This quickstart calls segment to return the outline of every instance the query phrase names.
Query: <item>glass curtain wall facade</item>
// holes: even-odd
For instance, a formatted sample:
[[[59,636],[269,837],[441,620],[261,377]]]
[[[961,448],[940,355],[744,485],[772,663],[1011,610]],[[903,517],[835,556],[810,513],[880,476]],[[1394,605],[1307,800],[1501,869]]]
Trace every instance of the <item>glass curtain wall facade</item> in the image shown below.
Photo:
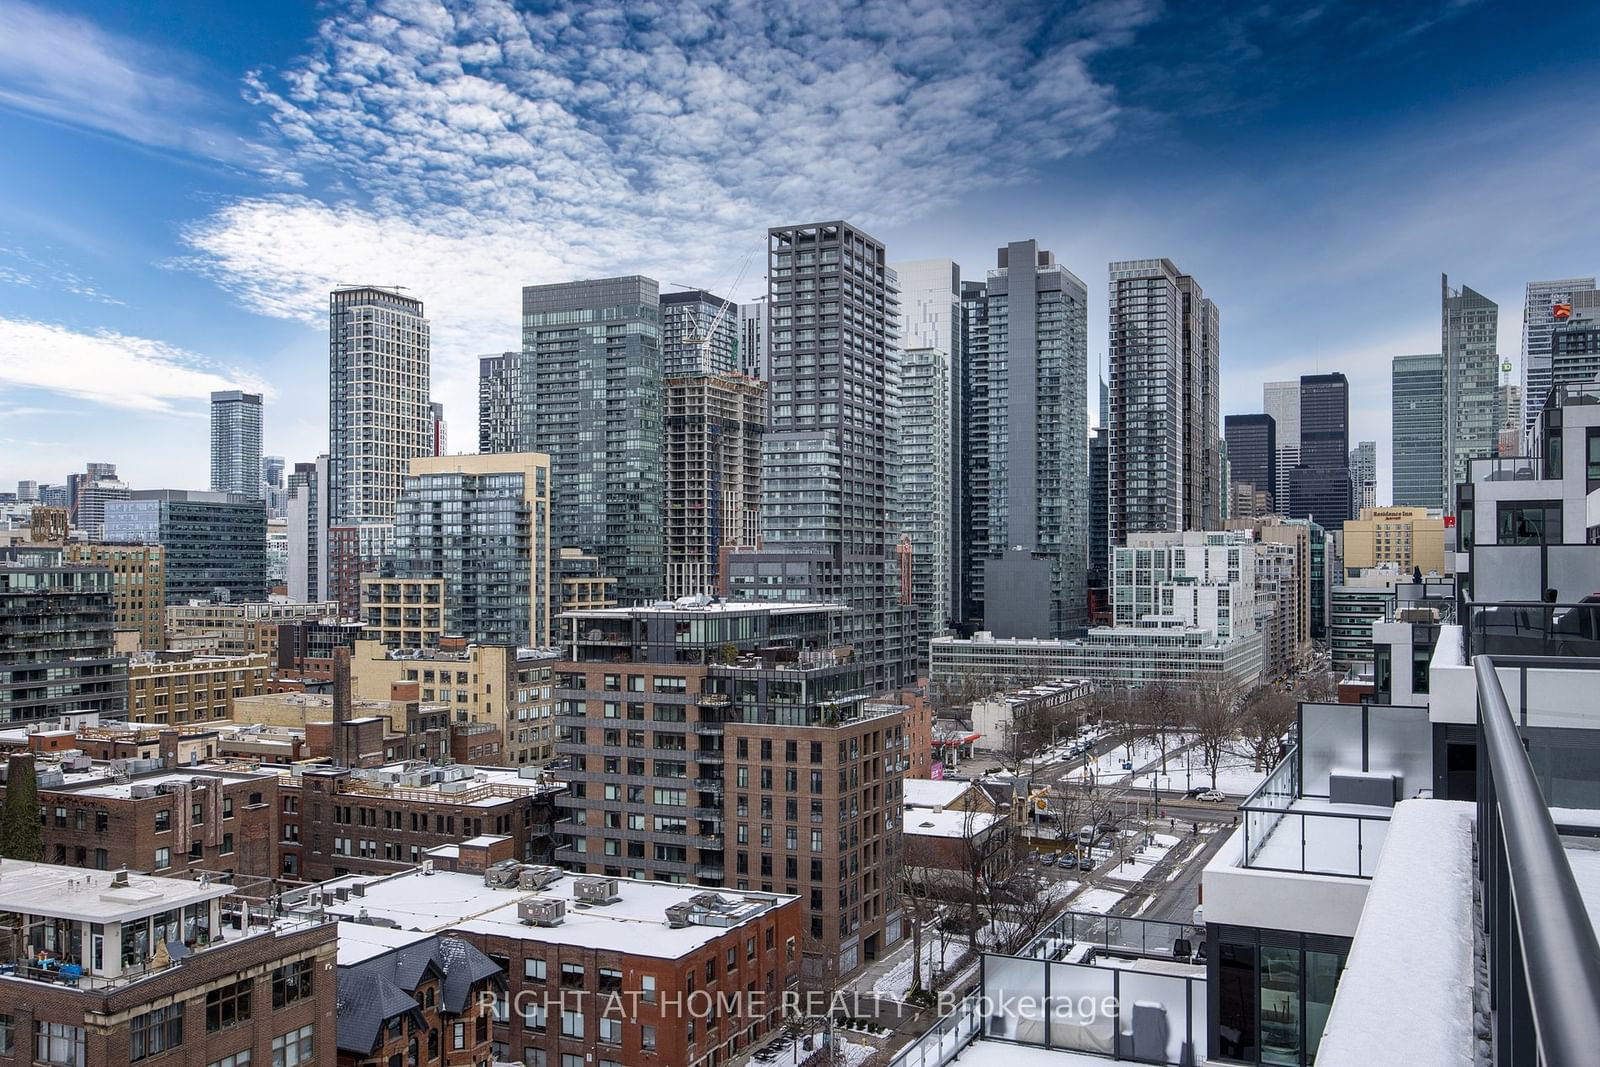
[[[127,500],[108,501],[105,528],[106,542],[161,544],[166,556],[166,601],[168,605],[221,596],[234,601],[266,601],[267,593],[266,513],[264,501],[239,495],[179,490],[141,490],[132,492]]]
[[[263,497],[262,437],[263,433],[263,395],[229,390],[211,393],[211,422],[210,426],[211,468],[210,487],[212,491],[234,493],[253,498]]]
[[[1498,386],[1498,304],[1466,286],[1452,290],[1445,275],[1441,275],[1441,333],[1444,387],[1443,393],[1444,431],[1442,476],[1447,489],[1468,480],[1468,460],[1496,456],[1498,452],[1499,407]],[[1445,505],[1453,511],[1453,502],[1447,498]]]
[[[1552,331],[1561,323],[1562,305],[1567,305],[1567,316],[1577,293],[1594,293],[1597,279],[1591,277],[1530,282],[1526,284],[1522,336],[1522,360],[1523,430],[1531,430],[1535,426],[1551,387],[1555,383]]]
[[[580,548],[601,558],[603,572],[618,578],[617,596],[622,603],[653,602],[665,593],[662,330],[658,282],[642,275],[525,287],[522,292],[523,352],[518,390],[518,450],[549,454],[552,466],[554,540],[559,546]]]
[[[478,423],[478,452],[482,454],[501,453],[517,451],[517,425],[516,389],[520,376],[521,352],[506,352],[501,354],[479,356]]]
[[[1442,509],[1445,505],[1443,469],[1440,462],[1443,446],[1443,358],[1436,353],[1394,357],[1392,368],[1392,501],[1395,506],[1417,506]]]

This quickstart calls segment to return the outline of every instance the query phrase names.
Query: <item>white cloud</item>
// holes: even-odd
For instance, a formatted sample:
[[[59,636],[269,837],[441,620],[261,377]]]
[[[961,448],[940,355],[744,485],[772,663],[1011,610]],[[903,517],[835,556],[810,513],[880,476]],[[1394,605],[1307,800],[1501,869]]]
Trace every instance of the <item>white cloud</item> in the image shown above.
[[[183,401],[204,401],[212,390],[235,388],[265,391],[257,380],[216,366],[199,356],[159,341],[104,331],[86,334],[57,325],[21,319],[0,318],[0,382],[9,387],[35,389],[88,400],[105,406],[149,413],[178,413]],[[12,415],[39,414],[18,408]]]
[[[502,0],[388,0],[339,11],[322,23],[312,52],[287,71],[254,75],[249,88],[282,140],[289,165],[328,192],[237,200],[185,231],[194,262],[257,312],[320,324],[328,288],[338,282],[404,283],[426,302],[435,327],[435,386],[461,433],[471,421],[473,372],[466,356],[516,345],[520,285],[639,270],[666,281],[721,287],[771,223],[843,217],[872,229],[924,216],[979,188],[1021,179],[1043,163],[1096,147],[1112,135],[1119,114],[1113,91],[1094,77],[1087,63],[1154,19],[1154,0],[1107,0],[1065,17],[1050,6],[818,1],[789,7],[740,1],[709,8],[659,2],[521,12]]]
[[[103,30],[87,20],[50,11],[16,0],[0,0],[0,106],[142,144],[207,159],[236,163],[265,161],[263,154],[215,121],[216,104],[178,72],[186,64],[182,57]]]

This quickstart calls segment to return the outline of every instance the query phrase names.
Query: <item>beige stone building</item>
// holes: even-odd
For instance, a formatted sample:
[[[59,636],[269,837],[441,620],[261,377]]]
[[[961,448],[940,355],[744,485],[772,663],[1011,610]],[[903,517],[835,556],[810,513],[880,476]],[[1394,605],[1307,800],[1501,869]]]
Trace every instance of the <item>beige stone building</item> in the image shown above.
[[[1444,574],[1444,521],[1443,516],[1418,507],[1363,508],[1360,518],[1346,522],[1344,529],[1344,563],[1346,576],[1353,577],[1384,564],[1392,564],[1407,578],[1417,567],[1424,574]]]
[[[135,657],[129,664],[128,718],[133,724],[178,725],[232,720],[235,700],[264,694],[270,670],[270,658],[263,654],[239,656],[197,656],[175,659],[146,654]]]
[[[374,640],[357,641],[351,662],[352,688],[357,699],[380,699],[400,683],[418,684],[422,701],[449,705],[452,722],[480,722],[497,726],[503,735],[503,763],[515,766],[544,764],[554,756],[555,739],[553,680],[554,652],[500,645],[478,644],[447,638],[436,648],[393,651]]]
[[[445,631],[445,581],[441,578],[403,578],[366,575],[361,580],[361,612],[368,634],[388,648],[417,649],[436,646]]]

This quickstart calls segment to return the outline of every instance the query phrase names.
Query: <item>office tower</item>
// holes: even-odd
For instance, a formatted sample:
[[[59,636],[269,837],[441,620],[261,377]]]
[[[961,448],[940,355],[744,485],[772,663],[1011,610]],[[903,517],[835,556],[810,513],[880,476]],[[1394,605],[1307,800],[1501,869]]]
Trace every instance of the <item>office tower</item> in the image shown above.
[[[1600,291],[1587,291],[1575,294],[1571,308],[1560,311],[1555,328],[1551,331],[1551,386],[1588,383],[1600,380]]]
[[[910,538],[913,596],[919,619],[917,642],[919,659],[925,660],[928,640],[947,631],[952,621],[960,619],[964,543],[961,522],[962,463],[961,384],[963,369],[963,334],[959,266],[947,258],[895,263],[901,302],[900,406],[899,419],[899,474],[900,526]]]
[[[1503,381],[1496,389],[1496,455],[1511,457],[1521,455],[1524,436],[1523,414],[1524,400],[1521,385]]]
[[[431,448],[430,456],[444,456],[447,451],[447,427],[442,403],[433,400],[430,404]]]
[[[29,480],[19,480],[17,484],[17,501],[22,502],[35,502],[39,500],[39,492],[40,486],[37,481]]]
[[[1348,440],[1348,381],[1342,373],[1302,376],[1301,381],[1300,412],[1300,461],[1291,475],[1288,515],[1295,518],[1314,519],[1326,529],[1338,530],[1351,515],[1352,489]]]
[[[286,465],[285,458],[281,456],[264,456],[261,465],[261,479],[262,495],[266,502],[269,519],[284,517],[286,502],[286,488],[285,479]]]
[[[654,602],[665,592],[662,335],[657,281],[639,275],[525,287],[522,292],[523,346],[519,384],[514,393],[518,410],[518,451],[548,454],[551,463],[553,534],[557,547],[579,547],[600,557],[605,573],[618,579],[618,597],[623,603]]]
[[[965,281],[961,285],[962,331],[961,406],[959,419],[962,433],[962,481],[960,501],[963,554],[960,619],[964,622],[981,623],[983,609],[982,577],[972,565],[971,550],[974,528],[988,523],[987,506],[989,495],[988,394],[988,311],[986,283]]]
[[[116,655],[114,581],[112,570],[104,565],[85,566],[65,561],[62,548],[39,546],[0,547],[0,722],[9,724],[57,718],[67,712],[96,712],[108,718],[125,718],[127,703],[127,659]]]
[[[290,600],[299,603],[320,603],[329,600],[327,505],[329,497],[328,482],[329,458],[321,455],[315,462],[296,464],[288,479],[286,510],[288,530],[287,594]]]
[[[1352,515],[1359,515],[1362,510],[1377,507],[1376,470],[1377,466],[1376,441],[1362,441],[1349,453],[1349,468],[1351,473],[1353,500]]]
[[[1531,428],[1537,421],[1551,386],[1556,384],[1553,367],[1552,331],[1571,314],[1571,306],[1580,294],[1593,294],[1596,289],[1596,278],[1591,277],[1528,282],[1525,289],[1525,306],[1523,320],[1521,361],[1524,428]]]
[[[214,492],[231,493],[254,498],[262,498],[263,395],[236,390],[212,391],[210,424],[211,462],[210,488]]]
[[[901,939],[899,818],[908,739],[901,705],[870,703],[874,673],[858,645],[845,649],[834,644],[849,610],[837,604],[725,602],[576,611],[562,619],[561,649],[571,658],[556,664],[557,755],[567,759],[569,789],[556,798],[563,814],[557,860],[573,872],[794,893],[806,902],[803,951],[812,971],[850,973]]]
[[[759,541],[761,482],[761,442],[766,420],[766,384],[737,373],[700,373],[668,378],[665,383],[665,546],[666,598],[723,592],[723,557],[734,547],[754,547]]]
[[[1446,511],[1454,512],[1454,486],[1467,480],[1467,464],[1470,459],[1490,457],[1496,453],[1498,441],[1497,404],[1498,366],[1497,344],[1498,304],[1468,287],[1450,288],[1447,275],[1441,275],[1441,333],[1444,379],[1444,433],[1442,463],[1446,494]]]
[[[40,483],[38,502],[44,506],[68,510],[70,506],[69,487],[65,485],[55,485]]]
[[[1111,438],[1109,448],[1110,543],[1114,546],[1125,544],[1129,533],[1208,529],[1218,525],[1221,487],[1217,485],[1219,440],[1218,311],[1193,280],[1165,258],[1110,263],[1109,339],[1110,347]]]
[[[551,644],[551,467],[549,458],[540,454],[512,453],[414,458],[397,506],[392,545],[378,575],[364,575],[362,599],[370,629],[386,625],[370,616],[371,607],[391,600],[403,616],[406,607],[404,594],[397,599],[373,596],[373,589],[388,583],[444,582],[442,631],[474,643],[545,647]]]
[[[767,305],[764,297],[757,301],[739,305],[739,371],[745,375],[765,380],[768,376],[768,358],[767,339],[769,324]]]
[[[1088,462],[1088,588],[1090,621],[1091,625],[1101,621],[1109,609],[1108,462],[1109,432],[1109,400],[1106,382],[1101,377],[1098,381],[1098,422],[1089,441]]]
[[[1004,637],[1070,637],[1083,628],[1088,618],[1087,291],[1082,282],[1030,239],[1002,247],[984,285],[983,339],[968,352],[973,379],[983,386],[970,400],[974,447],[983,447],[982,476],[972,483],[972,517],[968,550],[973,592],[985,629]]]
[[[695,374],[731,374],[740,371],[738,305],[702,290],[689,290],[661,295],[659,299],[661,331],[661,364],[663,377],[677,377]]]
[[[245,495],[181,490],[134,490],[127,498],[106,503],[105,542],[159,544],[165,551],[167,604],[182,604],[215,596],[234,601],[264,601],[267,596],[266,528],[265,505],[260,499]]]
[[[104,535],[106,509],[109,502],[127,499],[130,492],[126,484],[116,478],[114,464],[90,464],[86,474],[69,476],[75,479],[75,503],[73,509],[73,525],[89,540],[100,540]]]
[[[1392,501],[1394,505],[1443,509],[1445,505],[1443,469],[1440,460],[1443,447],[1443,359],[1437,354],[1395,356],[1392,365],[1392,424],[1391,437]]]
[[[1263,383],[1263,412],[1274,419],[1277,452],[1276,467],[1276,483],[1269,490],[1276,507],[1283,509],[1288,507],[1290,474],[1299,463],[1299,400],[1300,384],[1298,380]]]
[[[1269,414],[1242,414],[1225,416],[1225,433],[1230,471],[1229,482],[1235,486],[1249,486],[1253,492],[1265,492],[1272,499],[1273,487],[1278,483],[1279,475],[1276,467],[1279,451],[1277,441],[1275,419]]]
[[[517,451],[519,416],[517,392],[521,378],[521,353],[509,351],[494,355],[479,356],[478,418],[478,453],[485,454]]]
[[[117,481],[116,465],[111,463],[88,462],[85,472],[68,474],[66,486],[68,499],[67,503],[74,525],[78,525],[78,494],[81,486],[98,481]]]
[[[915,608],[899,602],[895,547],[900,531],[892,527],[890,373],[896,299],[881,243],[842,221],[770,229],[768,240],[768,300],[771,322],[769,427],[763,444],[762,551],[736,554],[728,565],[731,594],[848,605],[852,610],[840,620],[841,639],[867,667],[866,679],[874,690],[889,690],[914,676]]]

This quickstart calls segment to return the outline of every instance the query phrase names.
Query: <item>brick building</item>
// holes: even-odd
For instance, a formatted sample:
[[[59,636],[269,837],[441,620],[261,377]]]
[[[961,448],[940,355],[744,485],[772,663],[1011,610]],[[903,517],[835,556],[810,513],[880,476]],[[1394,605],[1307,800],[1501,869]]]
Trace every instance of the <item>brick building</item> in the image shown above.
[[[266,654],[275,660],[279,625],[301,619],[336,619],[339,615],[337,603],[223,602],[196,601],[188,604],[170,605],[166,608],[166,649],[173,651],[203,652],[222,655]]]
[[[338,923],[338,1061],[341,1067],[388,1067],[392,1063],[488,1066],[492,1056],[491,1030],[496,997],[504,994],[506,981],[501,967],[465,940],[359,922]]]
[[[420,699],[448,704],[454,723],[486,723],[498,728],[505,742],[499,761],[509,765],[544,765],[555,755],[553,670],[559,655],[554,651],[485,643],[468,643],[459,638],[443,638],[437,648],[391,651],[378,641],[358,640],[351,658],[353,694],[358,698],[379,698],[405,682],[418,687]]]
[[[165,648],[164,632],[166,599],[165,550],[159,545],[66,542],[63,547],[68,562],[99,567],[111,571],[114,619],[119,638],[129,635],[132,650],[152,651]]]
[[[558,716],[571,791],[560,800],[565,816],[558,829],[571,839],[557,851],[558,861],[576,871],[798,895],[805,905],[805,951],[815,966],[851,972],[900,940],[898,817],[908,744],[904,713],[897,704],[869,704],[863,671],[850,651],[827,644],[839,606],[738,603],[690,597],[671,605],[567,613],[567,648],[575,658],[557,665]]]
[[[79,1067],[118,1067],[159,1057],[162,1064],[190,1065],[330,1067],[334,1062],[336,924],[314,913],[275,919],[262,900],[241,897],[232,885],[179,878],[93,871],[6,859],[0,885],[0,909],[16,919],[1,946],[11,967],[0,971],[0,1063]]]
[[[272,877],[277,873],[278,809],[278,775],[200,765],[162,769],[160,761],[135,760],[104,764],[79,755],[53,761],[40,760],[36,767],[42,822],[43,855],[50,863],[100,870],[126,869],[172,876],[203,872]]]
[[[165,656],[143,653],[135,655],[129,663],[128,719],[134,723],[164,726],[232,719],[235,699],[264,694],[271,663],[265,654],[233,656]]]
[[[526,861],[549,860],[554,848],[555,799],[564,786],[510,769],[401,763],[373,769],[345,769],[323,766],[299,768],[282,776],[280,867],[275,873],[284,878],[316,882],[348,874],[390,874],[420,863],[429,849],[487,835],[502,835],[511,839],[509,856]]]
[[[631,1067],[703,1067],[728,1061],[780,1025],[783,993],[799,980],[803,918],[797,898],[764,893],[722,891],[606,877],[577,877],[553,868],[498,862],[484,869],[475,865],[502,853],[494,843],[472,856],[463,848],[458,870],[416,869],[383,878],[341,880],[319,888],[327,912],[346,920],[364,914],[370,922],[396,921],[413,930],[452,935],[471,943],[499,965],[507,977],[507,996],[492,1031],[494,1060],[555,1067],[568,1063],[627,1065]]]

